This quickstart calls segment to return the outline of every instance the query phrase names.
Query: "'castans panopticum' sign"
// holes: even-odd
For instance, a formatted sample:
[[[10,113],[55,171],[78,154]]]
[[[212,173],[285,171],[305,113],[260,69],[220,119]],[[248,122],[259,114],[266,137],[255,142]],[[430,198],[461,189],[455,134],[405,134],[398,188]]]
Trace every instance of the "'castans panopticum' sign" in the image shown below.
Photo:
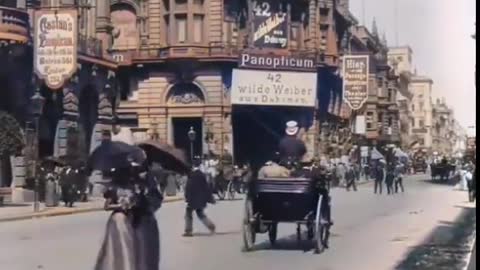
[[[77,10],[63,10],[40,10],[35,12],[34,29],[34,65],[36,74],[45,81],[46,85],[52,89],[60,89],[66,80],[74,74],[77,68],[77,37],[78,33],[77,22]]]
[[[361,56],[345,55],[343,61],[343,98],[344,100],[352,110],[359,110],[368,99],[369,77],[369,56]]]
[[[276,0],[260,0],[253,2],[253,22],[254,26],[253,41],[255,47],[263,48],[286,49],[288,45],[288,25],[287,14],[283,9],[285,8]]]

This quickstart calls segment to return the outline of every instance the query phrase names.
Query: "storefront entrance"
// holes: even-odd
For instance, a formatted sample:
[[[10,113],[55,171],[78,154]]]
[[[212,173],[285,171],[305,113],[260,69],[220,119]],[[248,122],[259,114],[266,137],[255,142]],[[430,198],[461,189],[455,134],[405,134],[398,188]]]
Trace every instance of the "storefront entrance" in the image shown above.
[[[313,110],[309,109],[294,107],[278,107],[256,106],[235,106],[233,109],[232,118],[234,145],[234,156],[236,164],[243,164],[250,163],[253,169],[257,169],[273,158],[278,149],[279,142],[284,135],[286,122],[293,120],[297,121],[300,127],[311,127],[313,120]]]
[[[172,122],[173,132],[172,136],[174,146],[180,149],[184,150],[188,158],[192,157],[191,156],[191,142],[188,135],[189,132],[192,127],[196,134],[195,139],[193,143],[193,156],[202,156],[203,152],[203,122],[202,118],[198,117],[196,118],[172,118]]]

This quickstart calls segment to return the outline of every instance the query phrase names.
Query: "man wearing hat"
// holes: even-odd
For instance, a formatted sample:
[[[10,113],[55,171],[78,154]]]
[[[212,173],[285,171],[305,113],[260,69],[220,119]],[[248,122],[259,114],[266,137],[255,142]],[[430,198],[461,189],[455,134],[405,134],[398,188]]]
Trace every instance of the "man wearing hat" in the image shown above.
[[[187,204],[185,218],[185,230],[184,237],[193,237],[193,212],[196,212],[197,216],[202,223],[208,228],[211,233],[215,233],[215,226],[211,220],[205,215],[205,209],[208,203],[214,204],[215,202],[205,174],[200,169],[201,161],[200,157],[195,157],[193,164],[193,168],[190,174],[185,187],[185,199]]]
[[[279,148],[280,160],[281,164],[287,164],[290,162],[296,162],[301,161],[303,157],[307,152],[306,146],[303,141],[298,138],[298,134],[299,130],[298,123],[295,121],[289,121],[286,125],[286,136],[280,141]]]

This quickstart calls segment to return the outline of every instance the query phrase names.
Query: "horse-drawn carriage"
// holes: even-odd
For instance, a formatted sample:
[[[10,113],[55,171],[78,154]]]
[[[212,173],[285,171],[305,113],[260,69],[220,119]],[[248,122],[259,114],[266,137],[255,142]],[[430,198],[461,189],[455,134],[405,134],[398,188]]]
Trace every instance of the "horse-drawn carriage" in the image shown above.
[[[449,180],[451,175],[455,172],[455,165],[451,164],[448,162],[443,162],[435,163],[435,162],[430,165],[430,168],[432,181],[438,180],[443,181],[447,181]]]
[[[301,226],[306,226],[307,230],[307,240],[312,241],[315,253],[320,253],[328,246],[329,230],[330,226],[327,206],[329,198],[328,191],[329,187],[325,187],[320,181],[314,180],[310,177],[289,177],[285,178],[257,178],[250,182],[245,202],[245,209],[243,223],[243,229],[244,251],[251,251],[254,247],[256,239],[256,235],[268,233],[270,244],[275,245],[277,240],[277,228],[279,223],[292,223],[297,224],[297,240],[300,242],[302,238]]]

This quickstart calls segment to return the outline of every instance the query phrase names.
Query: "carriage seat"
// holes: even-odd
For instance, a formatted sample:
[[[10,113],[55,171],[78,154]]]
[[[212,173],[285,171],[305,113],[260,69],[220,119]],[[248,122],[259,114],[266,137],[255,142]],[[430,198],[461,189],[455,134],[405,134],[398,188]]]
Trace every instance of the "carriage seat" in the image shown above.
[[[292,172],[285,167],[278,164],[274,162],[267,162],[267,164],[260,169],[258,174],[258,178],[286,178],[290,177],[291,173]]]

